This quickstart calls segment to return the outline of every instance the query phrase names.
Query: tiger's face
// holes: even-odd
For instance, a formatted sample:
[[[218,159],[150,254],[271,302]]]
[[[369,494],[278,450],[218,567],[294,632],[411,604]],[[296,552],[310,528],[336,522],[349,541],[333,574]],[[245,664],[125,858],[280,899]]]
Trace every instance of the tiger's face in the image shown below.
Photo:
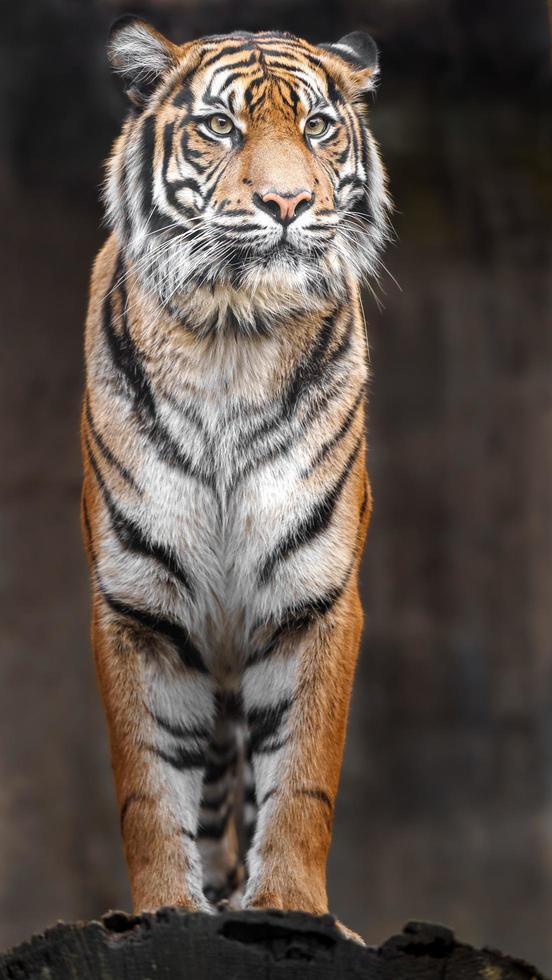
[[[315,46],[292,36],[268,33],[216,36],[176,47],[141,21],[127,20],[115,26],[110,43],[110,59],[126,81],[133,108],[109,164],[107,195],[109,217],[147,284],[169,305],[204,286],[253,294],[273,291],[281,298],[309,298],[340,289],[346,281],[376,271],[379,250],[385,238],[388,202],[382,166],[366,118],[366,93],[371,90],[377,67],[376,47],[367,35],[351,34],[336,45]]]

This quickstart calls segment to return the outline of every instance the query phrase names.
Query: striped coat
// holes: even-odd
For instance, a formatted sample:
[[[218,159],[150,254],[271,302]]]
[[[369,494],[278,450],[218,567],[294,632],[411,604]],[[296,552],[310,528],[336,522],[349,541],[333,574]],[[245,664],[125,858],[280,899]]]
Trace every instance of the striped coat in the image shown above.
[[[388,206],[381,164],[365,118],[365,99],[376,69],[374,44],[361,34],[318,48],[290,36],[263,34],[209,38],[177,47],[139,21],[116,24],[110,44],[110,58],[125,80],[133,107],[109,162],[106,198],[112,232],[94,265],[86,333],[86,386],[82,424],[84,468],[83,523],[93,586],[93,645],[108,722],[123,836],[136,909],[172,904],[200,910],[228,898],[251,907],[297,908],[319,913],[326,911],[325,867],[362,617],[356,581],[371,507],[365,467],[366,336],[359,294],[360,276],[376,271]]]

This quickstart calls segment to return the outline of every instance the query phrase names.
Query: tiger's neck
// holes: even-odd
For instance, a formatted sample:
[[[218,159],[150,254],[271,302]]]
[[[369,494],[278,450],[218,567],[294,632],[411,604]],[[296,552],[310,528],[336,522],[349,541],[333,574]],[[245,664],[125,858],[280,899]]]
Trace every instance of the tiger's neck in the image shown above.
[[[236,290],[224,283],[212,288],[200,287],[191,294],[182,294],[165,303],[145,288],[131,262],[125,259],[127,323],[133,341],[146,359],[150,370],[175,396],[180,389],[188,387],[214,398],[235,396],[239,399],[256,400],[273,395],[302,359],[306,359],[314,346],[324,325],[340,321],[345,317],[361,320],[359,287],[354,279],[305,305],[304,298],[278,297],[275,290],[263,290],[256,293]]]

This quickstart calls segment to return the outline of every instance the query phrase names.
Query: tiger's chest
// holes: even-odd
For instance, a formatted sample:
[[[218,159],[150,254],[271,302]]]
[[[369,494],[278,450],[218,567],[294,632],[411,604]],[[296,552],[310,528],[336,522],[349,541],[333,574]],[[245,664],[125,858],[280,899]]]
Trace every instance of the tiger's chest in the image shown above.
[[[171,460],[150,442],[141,467],[142,500],[136,518],[154,540],[164,542],[184,572],[190,589],[175,591],[156,568],[149,567],[148,590],[171,607],[170,613],[184,623],[211,667],[230,671],[238,666],[256,628],[319,581],[320,569],[314,570],[308,555],[298,554],[281,569],[267,575],[267,569],[282,542],[292,538],[294,529],[310,506],[310,495],[301,476],[307,461],[305,438],[299,438],[292,424],[266,408],[237,411],[234,405],[210,406],[208,414],[196,408],[194,423],[175,407],[161,404],[159,408],[163,426],[178,450],[177,458]]]
[[[120,449],[139,487],[119,498],[123,527],[104,489],[106,511],[99,571],[105,588],[126,604],[148,610],[185,629],[211,669],[219,672],[238,670],[259,631],[285,619],[293,609],[339,589],[350,571],[356,524],[339,498],[361,449],[361,437],[350,433],[366,376],[352,317],[345,310],[342,316],[328,318],[304,353],[283,354],[279,341],[269,339],[198,345],[190,338],[184,353],[152,344],[151,349],[136,345],[134,357],[140,356],[142,384],[138,387],[129,368],[123,388],[112,387],[108,349],[102,346],[94,410],[101,411],[105,441]]]

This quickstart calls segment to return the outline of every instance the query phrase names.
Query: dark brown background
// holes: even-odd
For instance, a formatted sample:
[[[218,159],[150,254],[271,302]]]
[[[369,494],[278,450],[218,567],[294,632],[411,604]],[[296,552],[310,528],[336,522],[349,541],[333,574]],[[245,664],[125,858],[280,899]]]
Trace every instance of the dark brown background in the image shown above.
[[[388,275],[381,280],[382,312],[368,295],[366,309],[373,354],[370,463],[376,503],[363,572],[366,621],[330,865],[332,910],[375,943],[414,916],[446,921],[467,939],[501,945],[552,970],[552,491],[551,269],[552,155],[547,12],[544,0],[293,0],[183,0],[178,5],[151,1],[139,8],[176,39],[237,28],[287,27],[314,40],[332,40],[357,27],[369,28],[381,46],[383,73],[372,121],[390,173],[399,243],[387,255]],[[124,104],[104,58],[104,36],[119,4],[78,0],[4,3],[0,41],[1,322],[0,373],[0,581],[2,590],[0,688],[0,945],[13,943],[60,918],[90,917],[128,902],[104,731],[88,644],[88,586],[78,527],[80,467],[78,440],[82,331],[89,265],[103,237],[97,195],[101,163],[120,124]]]

